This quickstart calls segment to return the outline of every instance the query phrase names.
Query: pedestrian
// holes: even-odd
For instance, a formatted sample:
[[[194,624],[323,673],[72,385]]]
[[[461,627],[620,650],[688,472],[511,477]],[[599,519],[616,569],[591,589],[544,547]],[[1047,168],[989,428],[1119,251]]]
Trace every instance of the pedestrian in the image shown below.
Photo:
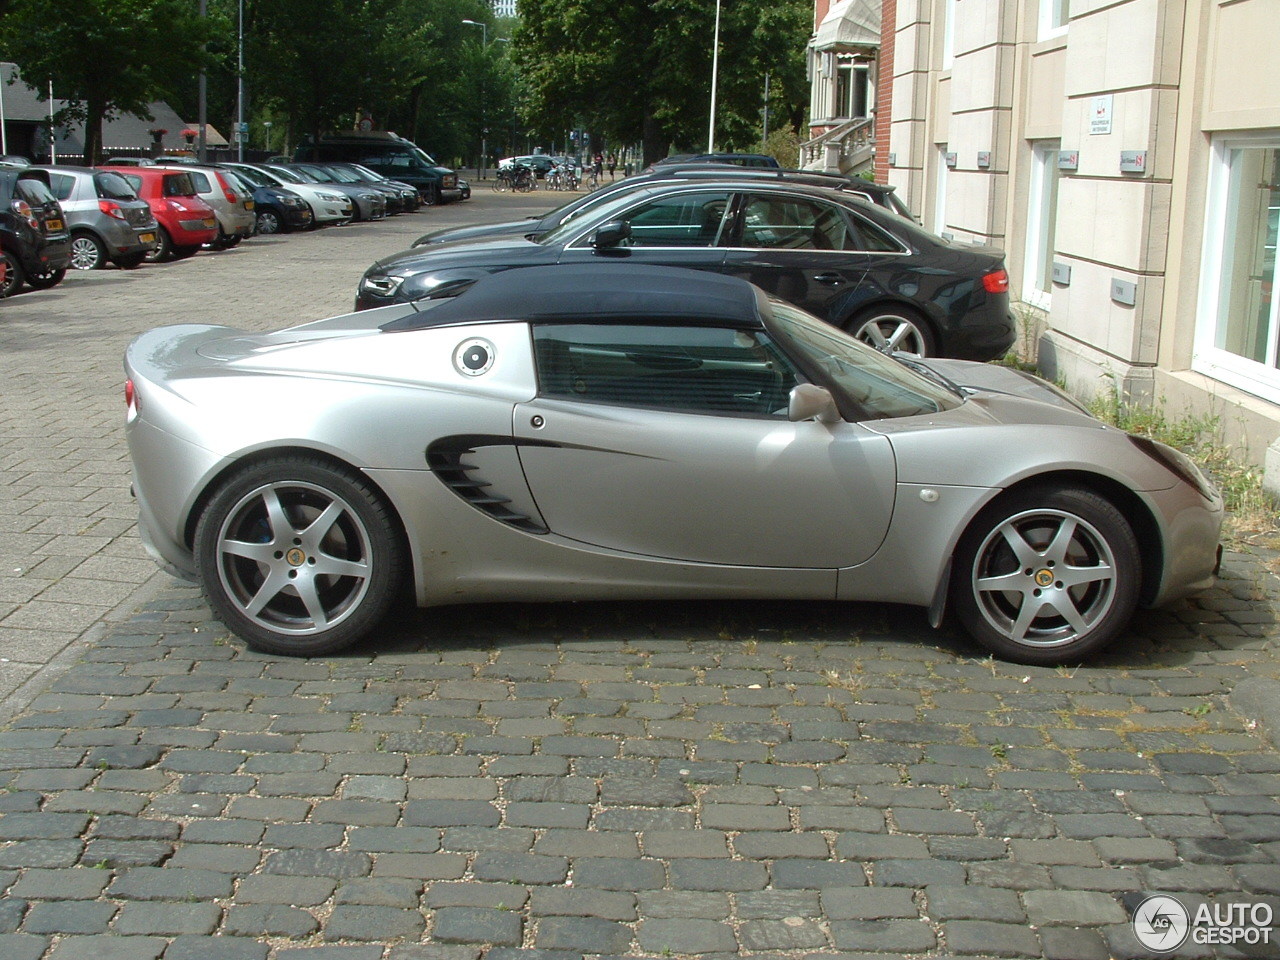
[[[603,156],[598,150],[593,157],[593,166],[595,173],[598,179],[603,174],[604,162]]]
[[[617,166],[617,158],[615,154],[611,152],[608,156],[607,163],[608,170],[611,182],[614,179]]]

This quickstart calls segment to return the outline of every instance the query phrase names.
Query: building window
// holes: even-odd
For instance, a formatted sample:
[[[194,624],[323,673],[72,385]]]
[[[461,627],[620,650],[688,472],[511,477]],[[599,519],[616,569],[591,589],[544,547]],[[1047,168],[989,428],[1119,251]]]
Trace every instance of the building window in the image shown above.
[[[834,116],[840,118],[862,118],[868,115],[869,74],[868,67],[864,64],[840,63],[837,69],[836,104]]]
[[[1277,233],[1280,228],[1280,133],[1263,136],[1225,139],[1215,142],[1210,176],[1201,295],[1193,368],[1274,402],[1280,403],[1280,297],[1276,296],[1277,264]]]
[[[955,31],[956,5],[957,0],[942,0],[943,12],[943,44],[941,69],[945,71],[953,67],[955,53],[955,44],[954,35]]]
[[[1058,160],[1060,145],[1058,141],[1045,141],[1033,144],[1033,155],[1027,224],[1027,238],[1022,299],[1033,306],[1048,310],[1052,286],[1052,267],[1055,249],[1055,235],[1059,177]]]
[[[1070,14],[1070,0],[1040,0],[1040,18],[1039,39],[1046,39],[1062,35],[1066,32]]]

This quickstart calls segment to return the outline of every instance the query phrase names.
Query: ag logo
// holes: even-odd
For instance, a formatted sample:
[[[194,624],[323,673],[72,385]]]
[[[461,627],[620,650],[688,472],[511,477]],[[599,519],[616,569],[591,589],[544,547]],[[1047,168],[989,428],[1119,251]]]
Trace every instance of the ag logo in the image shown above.
[[[1034,573],[1034,580],[1037,585],[1043,588],[1051,586],[1055,581],[1055,577],[1054,572],[1046,568],[1042,568]]]
[[[458,345],[454,352],[453,361],[456,370],[464,376],[475,377],[484,374],[492,367],[496,352],[492,343],[482,338],[473,338],[464,341]]]
[[[1155,895],[1142,901],[1133,914],[1132,922],[1135,936],[1143,946],[1157,953],[1163,953],[1175,950],[1186,940],[1190,926],[1190,917],[1186,908],[1177,900],[1171,896]]]

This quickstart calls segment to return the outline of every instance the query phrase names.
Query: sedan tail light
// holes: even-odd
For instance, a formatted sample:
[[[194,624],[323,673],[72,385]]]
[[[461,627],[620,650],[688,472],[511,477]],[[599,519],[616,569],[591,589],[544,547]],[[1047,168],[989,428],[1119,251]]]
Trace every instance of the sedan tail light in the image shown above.
[[[140,409],[139,399],[132,378],[125,381],[124,391],[127,410],[127,418],[130,422],[139,415]]]
[[[11,204],[13,211],[20,216],[24,218],[32,229],[39,229],[40,224],[31,207],[26,201],[20,200],[14,200]]]
[[[117,219],[125,220],[126,216],[120,205],[115,201],[100,199],[98,205],[102,213]]]
[[[985,290],[989,293],[1007,293],[1009,289],[1009,277],[1007,272],[1003,267],[986,274],[982,277],[982,283]]]
[[[224,194],[224,198],[231,204],[235,204],[239,202],[240,198],[231,188],[220,174],[217,175],[218,182]]]

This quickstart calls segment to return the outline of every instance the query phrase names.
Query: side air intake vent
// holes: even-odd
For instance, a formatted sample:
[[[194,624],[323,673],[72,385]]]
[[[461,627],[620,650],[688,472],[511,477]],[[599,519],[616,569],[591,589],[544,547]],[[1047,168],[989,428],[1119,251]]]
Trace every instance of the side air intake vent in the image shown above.
[[[483,438],[469,437],[457,437],[440,440],[430,446],[426,454],[428,464],[433,473],[450,489],[461,498],[495,519],[529,533],[544,534],[549,532],[545,524],[509,507],[511,500],[492,489],[492,484],[475,474],[477,467],[464,459],[467,455],[474,454],[477,446],[484,446]],[[504,438],[493,438],[499,443],[512,443]]]

